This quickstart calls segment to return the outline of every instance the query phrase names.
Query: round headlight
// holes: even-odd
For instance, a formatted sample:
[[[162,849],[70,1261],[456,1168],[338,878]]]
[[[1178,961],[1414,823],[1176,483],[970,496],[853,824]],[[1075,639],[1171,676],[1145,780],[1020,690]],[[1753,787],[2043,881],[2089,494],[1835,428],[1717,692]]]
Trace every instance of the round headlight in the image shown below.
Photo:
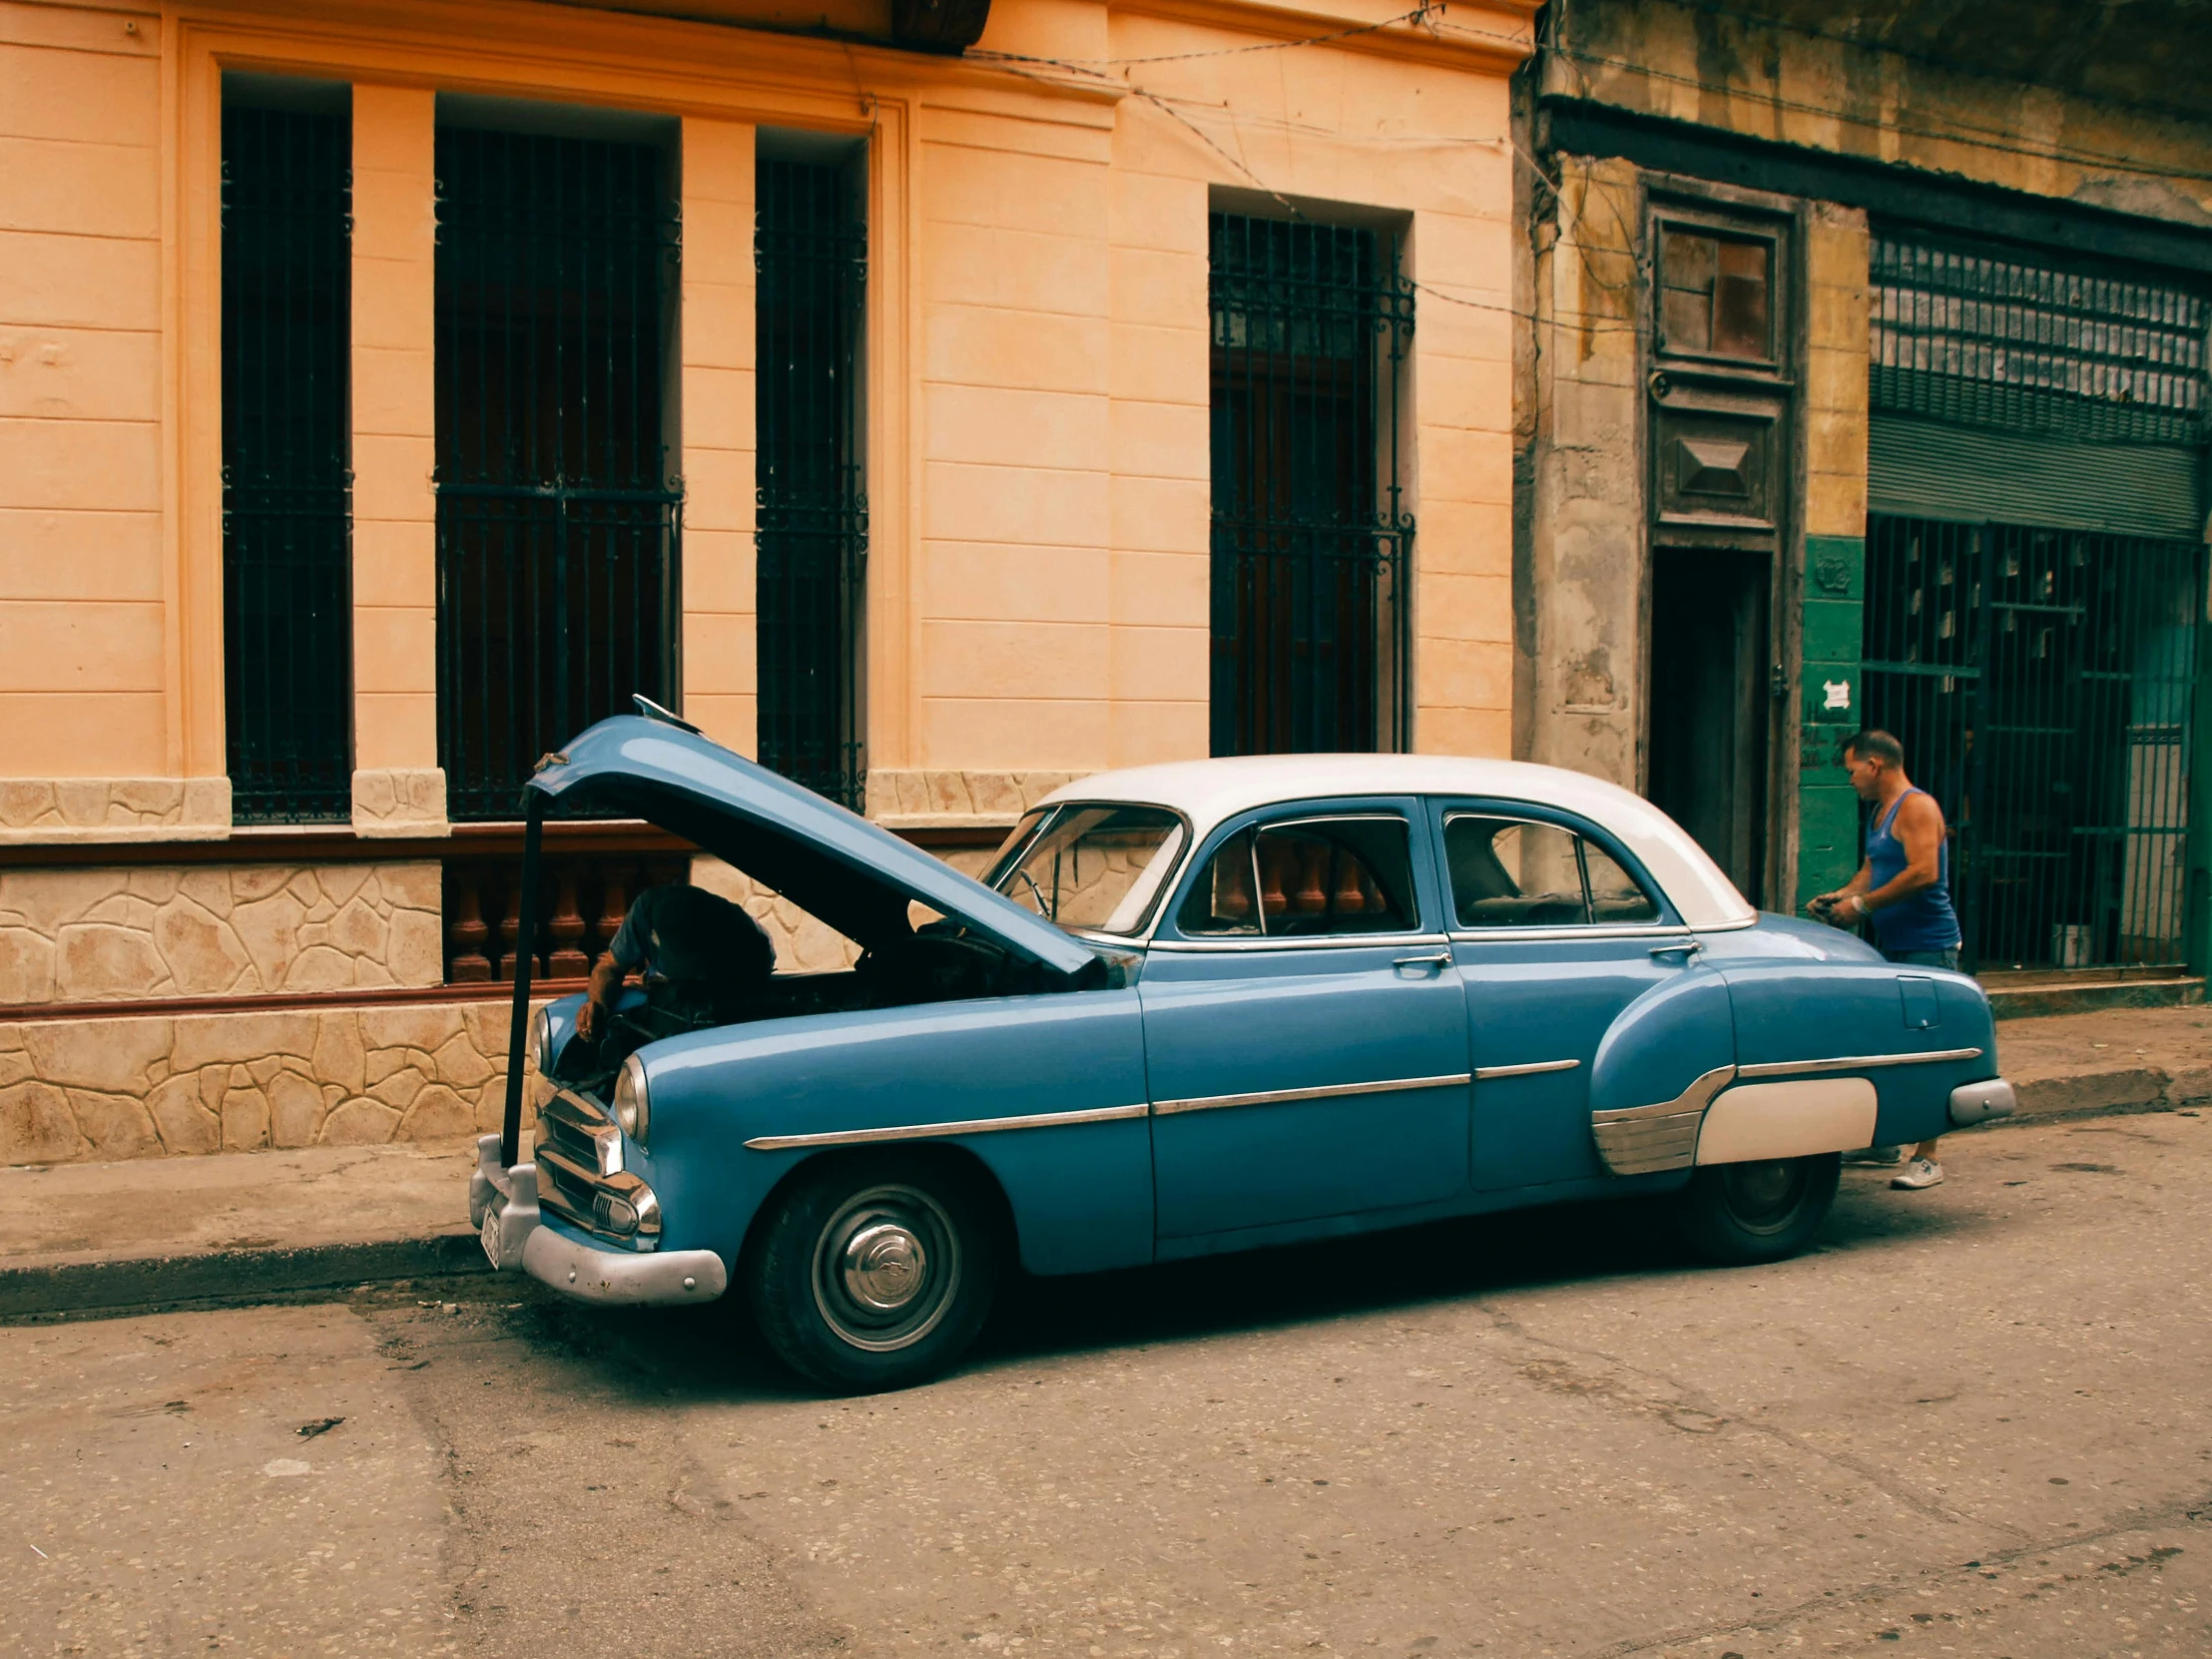
[[[647,1138],[649,1130],[649,1105],[645,1066],[641,1058],[634,1053],[624,1063],[614,1089],[613,1108],[616,1120],[625,1133],[642,1144]]]
[[[526,1048],[529,1059],[541,1075],[549,1074],[551,1059],[551,1026],[549,1005],[542,1005],[534,1011],[528,1026]]]

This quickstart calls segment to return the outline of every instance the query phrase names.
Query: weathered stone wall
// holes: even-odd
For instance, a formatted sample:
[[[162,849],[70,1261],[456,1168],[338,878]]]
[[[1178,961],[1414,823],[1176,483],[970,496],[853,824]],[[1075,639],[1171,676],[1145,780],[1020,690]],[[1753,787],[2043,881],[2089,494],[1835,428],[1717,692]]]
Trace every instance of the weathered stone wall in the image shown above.
[[[370,864],[47,868],[0,871],[0,1004],[436,985],[442,976],[439,866],[431,861]]]
[[[107,1160],[310,1146],[453,1140],[498,1128],[511,1005],[490,1000],[462,1004],[0,1022],[0,1164]]]
[[[1560,157],[1554,231],[1544,233],[1534,262],[1536,350],[1529,355],[1523,394],[1533,411],[1522,468],[1529,496],[1516,537],[1516,589],[1527,596],[1515,634],[1521,678],[1532,694],[1518,746],[1520,758],[1581,771],[1635,790],[1639,783],[1644,522],[1638,261],[1641,181],[1629,163]]]
[[[2155,115],[2128,101],[2105,102],[2008,77],[1995,67],[1998,43],[1953,68],[1926,54],[1883,50],[1879,42],[1847,39],[1851,13],[1836,9],[1837,28],[1777,27],[1718,7],[1640,0],[1575,0],[1561,9],[1543,68],[1546,93],[1596,100],[1641,113],[2190,225],[2212,224],[2212,127]],[[1959,23],[1956,5],[1918,8],[1930,23]],[[2140,72],[2154,86],[2166,70],[2146,62]],[[2063,15],[2068,9],[2045,4],[2019,10]],[[2070,66],[2045,64],[2041,72],[2063,79]],[[2163,88],[2193,101],[2194,87]]]

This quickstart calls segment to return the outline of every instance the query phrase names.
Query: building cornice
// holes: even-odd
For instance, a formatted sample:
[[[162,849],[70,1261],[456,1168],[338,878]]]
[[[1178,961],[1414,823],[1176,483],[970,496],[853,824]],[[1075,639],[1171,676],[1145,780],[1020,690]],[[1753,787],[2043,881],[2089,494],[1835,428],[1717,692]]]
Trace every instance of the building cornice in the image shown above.
[[[1342,11],[1241,0],[1107,0],[1112,12],[1168,20],[1281,42],[1317,41],[1339,50],[1494,74],[1508,74],[1534,54],[1533,20],[1542,0],[1484,0],[1476,5],[1435,5],[1438,26],[1434,30],[1413,22],[1395,22],[1373,28],[1374,19]]]

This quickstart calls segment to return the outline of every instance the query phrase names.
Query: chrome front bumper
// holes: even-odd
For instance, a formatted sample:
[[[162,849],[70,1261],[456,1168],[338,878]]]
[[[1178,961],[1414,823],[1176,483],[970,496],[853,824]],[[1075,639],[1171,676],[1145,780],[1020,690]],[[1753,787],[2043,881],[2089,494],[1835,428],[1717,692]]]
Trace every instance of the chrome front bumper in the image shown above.
[[[602,1248],[545,1226],[538,1204],[538,1172],[533,1162],[502,1167],[498,1134],[479,1138],[479,1160],[470,1182],[470,1213],[491,1266],[500,1271],[519,1269],[566,1297],[596,1304],[663,1305],[710,1302],[728,1289],[728,1272],[718,1253],[704,1250],[639,1252]]]

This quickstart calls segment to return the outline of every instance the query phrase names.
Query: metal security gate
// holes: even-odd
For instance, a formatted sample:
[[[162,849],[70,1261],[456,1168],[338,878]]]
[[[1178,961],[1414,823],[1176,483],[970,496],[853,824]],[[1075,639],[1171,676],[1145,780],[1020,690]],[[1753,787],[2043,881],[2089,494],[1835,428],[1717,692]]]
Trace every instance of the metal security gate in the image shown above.
[[[349,401],[349,122],[344,114],[226,106],[223,117],[223,513],[227,764],[239,823],[344,822],[350,816],[351,684]]]
[[[2058,969],[2174,965],[2185,960],[2184,888],[2193,695],[2205,586],[2201,481],[2211,402],[2212,303],[2194,286],[2117,267],[2063,264],[2031,250],[1960,243],[1934,232],[1883,229],[1873,238],[1869,497],[1863,678],[1866,719],[1903,739],[1914,778],[1935,793],[1954,826],[1953,880],[1969,967]]]
[[[843,165],[763,158],[757,171],[758,560],[759,745],[763,764],[856,811],[864,795],[860,679],[867,516],[859,438],[859,358],[866,242],[852,171]]]
[[[539,757],[596,720],[629,709],[633,692],[673,702],[679,487],[669,474],[663,428],[678,236],[662,150],[654,145],[441,127],[437,135],[436,392],[440,764],[446,769],[449,814],[458,821],[514,818],[518,790]]]
[[[1413,330],[1413,285],[1399,275],[1395,239],[1368,230],[1215,214],[1210,219],[1212,545],[1211,750],[1216,755],[1404,748],[1408,729],[1406,569],[1413,522],[1401,509],[1397,416],[1398,377]]]
[[[1863,687],[1867,724],[1895,732],[1907,743],[1909,770],[1939,801],[1954,826],[1952,888],[1959,907],[1969,968],[2171,965],[2184,960],[2183,901],[2193,695],[2205,592],[2205,547],[2193,542],[1997,524],[1977,525],[1877,514],[1869,522]]]

